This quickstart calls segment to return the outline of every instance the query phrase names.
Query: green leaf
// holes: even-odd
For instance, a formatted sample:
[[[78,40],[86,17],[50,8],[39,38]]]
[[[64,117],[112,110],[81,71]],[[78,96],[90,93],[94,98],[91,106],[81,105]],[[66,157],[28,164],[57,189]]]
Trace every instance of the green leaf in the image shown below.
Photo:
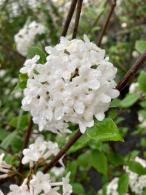
[[[122,100],[120,104],[122,106],[120,107],[127,108],[131,106],[135,103],[136,103],[139,98],[140,97],[136,94],[127,94],[129,95],[125,95],[127,96]]]
[[[14,88],[17,89],[22,89],[26,88],[27,82],[28,77],[27,74],[21,74],[20,72],[19,77],[19,82],[18,82],[16,87]]]
[[[71,153],[73,153],[79,150],[80,149],[81,149],[87,145],[90,139],[85,133],[84,135],[82,135],[80,139],[73,145],[69,151],[69,155]]]
[[[107,175],[108,167],[107,163],[107,159],[104,153],[102,152],[100,152],[95,150],[93,151],[92,151],[91,155],[91,159],[92,165],[98,172],[103,174],[106,175]]]
[[[132,160],[127,163],[129,164],[127,164],[130,170],[138,174],[139,175],[146,175],[146,168],[141,165],[141,164],[135,161],[132,161]]]
[[[127,173],[124,173],[119,179],[118,185],[118,189],[119,195],[125,195],[127,193],[128,189],[128,184],[129,178]]]
[[[146,52],[146,41],[141,40],[137,40],[139,41],[136,41],[135,47],[138,52],[143,53],[145,50]]]
[[[141,90],[145,92],[146,92],[146,72],[142,71],[138,78],[138,82]]]
[[[72,184],[74,194],[81,195],[81,194],[85,194],[85,193],[84,189],[82,185],[78,183],[73,183],[75,184]]]
[[[46,61],[46,54],[45,53],[41,48],[37,47],[32,47],[28,49],[28,50],[27,58],[32,58],[36,55],[39,55],[40,56],[39,63],[44,64]]]
[[[144,102],[143,100],[140,104],[141,107],[146,108],[146,99]]]
[[[0,141],[4,141],[3,140],[8,134],[8,132],[4,129],[0,128]]]
[[[11,133],[2,141],[1,146],[6,149],[7,148],[9,148],[7,147],[11,145],[12,146],[14,142],[17,135],[17,131],[14,131]]]
[[[122,138],[118,129],[116,125],[113,121],[112,119],[108,118],[104,119],[106,120],[100,121],[96,121],[94,126],[92,127],[87,129],[87,132],[86,132],[89,137],[89,138],[94,139],[97,141],[123,141],[123,138]]]
[[[17,128],[18,130],[22,130],[26,128],[28,125],[29,118],[28,114],[24,114],[22,115],[21,115],[17,117],[12,118],[9,122],[9,126],[10,125],[13,127]]]

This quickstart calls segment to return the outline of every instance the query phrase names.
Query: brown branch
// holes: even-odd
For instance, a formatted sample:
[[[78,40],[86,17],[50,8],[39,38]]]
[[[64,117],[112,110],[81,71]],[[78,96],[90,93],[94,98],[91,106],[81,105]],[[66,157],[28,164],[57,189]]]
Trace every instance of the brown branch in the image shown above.
[[[122,81],[118,83],[117,88],[119,91],[122,91],[128,83],[134,76],[141,67],[143,64],[145,60],[146,62],[146,50],[137,60],[134,64],[129,70]]]
[[[76,7],[77,1],[78,0],[72,0],[71,5],[69,10],[68,15],[65,22],[62,34],[62,36],[66,36],[70,23],[74,13]]]
[[[105,35],[107,29],[111,18],[113,14],[114,10],[116,6],[116,0],[112,0],[111,4],[111,8],[110,9],[109,14],[108,14],[102,29],[100,35],[99,34],[99,39],[97,41],[97,45],[100,46],[104,35]]]
[[[32,118],[31,118],[27,129],[26,132],[24,139],[24,141],[22,150],[23,152],[23,149],[27,148],[28,146],[31,135],[32,134],[33,124]],[[18,171],[18,172],[22,173],[24,167],[22,163],[23,153],[21,153],[19,166]]]
[[[72,37],[73,39],[76,38],[77,33],[79,24],[80,17],[82,8],[83,0],[78,0],[77,5],[76,16],[75,20],[75,24],[73,32],[73,36]]]
[[[64,155],[71,147],[81,136],[82,135],[79,129],[74,135],[68,142],[59,152],[49,163],[44,169],[44,173],[48,172],[48,170],[49,170],[57,163],[59,159],[61,159]],[[125,76],[123,80],[124,81],[119,82],[118,86],[117,84],[117,89],[121,92],[134,75],[136,74],[138,70],[146,60],[146,52],[144,52],[144,54],[140,56],[133,66],[130,69]]]
[[[45,173],[49,171],[47,170],[49,170],[57,163],[59,159],[61,159],[64,155],[76,141],[80,138],[82,134],[81,134],[80,130],[77,130],[77,131],[74,135],[68,142],[60,151],[50,162],[47,166],[46,164],[46,167],[45,167],[43,172]]]

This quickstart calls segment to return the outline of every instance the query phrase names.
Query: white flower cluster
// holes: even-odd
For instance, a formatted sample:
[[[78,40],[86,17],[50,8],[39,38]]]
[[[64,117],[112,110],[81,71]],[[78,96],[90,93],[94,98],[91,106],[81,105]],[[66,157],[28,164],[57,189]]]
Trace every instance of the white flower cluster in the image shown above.
[[[25,24],[23,28],[19,30],[19,31],[15,36],[14,38],[16,45],[17,50],[21,55],[26,56],[27,54],[28,49],[32,46],[35,40],[37,34],[38,35],[43,34],[45,32],[45,28],[42,24],[35,21],[33,21],[29,24]]]
[[[71,122],[79,125],[80,130],[83,134],[87,127],[92,127],[94,124],[94,115],[99,122],[104,119],[105,115],[104,113],[108,110],[111,100],[119,95],[119,91],[115,89],[116,85],[115,78],[117,70],[105,55],[105,51],[98,47],[85,36],[84,40],[76,39],[70,41],[62,36],[60,43],[53,47],[47,47],[46,50],[49,55],[47,56],[46,61],[43,65],[37,62],[40,57],[36,56],[35,57],[26,61],[23,68],[21,68],[20,72],[28,75],[27,86],[24,92],[24,97],[22,101],[22,107],[25,111],[29,111],[33,118],[34,123],[38,124],[40,130],[49,130],[55,132],[67,130],[67,123]]]
[[[146,186],[146,175],[139,176],[137,173],[133,172],[126,166],[125,168],[124,166],[124,170],[128,173],[129,180],[129,184],[128,182],[131,192],[132,192],[136,195],[143,195],[143,191]],[[116,178],[113,178],[111,182],[108,184],[106,190],[107,188],[107,195],[119,195],[118,188],[118,186],[119,178],[115,177]],[[146,161],[138,157],[137,158],[136,156],[135,161],[139,163],[144,167],[146,168]],[[100,194],[102,195],[103,193],[103,191],[101,190],[97,193],[100,195]],[[129,195],[127,192],[125,195]]]
[[[143,193],[143,191],[146,186],[146,175],[139,176],[138,174],[131,171],[131,169],[130,171],[128,167],[125,167],[125,169],[129,176],[129,185],[131,189],[131,191],[137,195],[142,195]],[[138,157],[137,158],[136,156],[135,161],[139,163],[144,167],[146,168],[146,161]]]
[[[29,144],[29,148],[23,150],[23,156],[24,154],[22,161],[23,164],[27,164],[28,163],[33,164],[31,163],[37,162],[42,160],[46,160],[53,155],[55,156],[59,151],[59,148],[57,143],[54,143],[50,141],[43,141],[45,140],[41,137],[38,137],[35,142],[36,143],[34,143],[30,145]]]
[[[62,181],[60,182],[53,182],[48,174],[44,174],[41,172],[37,172],[37,174],[33,176],[29,183],[29,187],[27,184],[28,181],[29,180],[25,179],[22,185],[21,186],[15,185],[10,185],[10,192],[6,195],[41,195],[70,195],[72,192],[72,187],[69,183],[69,173],[66,177],[62,178]],[[0,191],[0,195],[5,195],[1,192],[3,191]]]

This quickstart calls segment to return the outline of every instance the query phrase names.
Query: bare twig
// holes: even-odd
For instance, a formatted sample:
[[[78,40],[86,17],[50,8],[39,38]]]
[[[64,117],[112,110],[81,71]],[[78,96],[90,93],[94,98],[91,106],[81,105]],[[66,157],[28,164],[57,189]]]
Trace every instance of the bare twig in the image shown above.
[[[146,50],[137,60],[133,66],[131,66],[131,67],[127,73],[122,81],[118,83],[120,84],[117,85],[117,88],[119,91],[123,90],[128,83],[134,76],[141,67],[143,64],[145,60],[146,62]]]
[[[23,149],[27,148],[27,146],[28,146],[31,135],[32,134],[33,124],[32,118],[31,118],[27,129],[26,132],[24,139],[24,141],[22,150],[23,152]],[[18,172],[22,173],[23,169],[22,158],[23,158],[23,154],[21,152],[19,167]]]
[[[59,152],[49,163],[44,169],[44,173],[45,173],[49,170],[57,163],[59,159],[61,159],[64,155],[71,147],[81,136],[82,135],[79,129],[69,141]],[[136,74],[138,70],[146,60],[146,52],[144,52],[144,54],[140,56],[133,66],[131,68],[127,73],[124,78],[123,81],[119,82],[118,86],[117,84],[117,89],[121,92],[134,75]]]
[[[108,15],[107,16],[106,21],[105,19],[105,23],[101,31],[101,33],[99,37],[99,39],[97,39],[97,45],[100,46],[102,41],[102,39],[105,34],[109,24],[111,18],[113,13],[116,6],[116,0],[112,0],[111,5],[111,7]]]
[[[53,161],[49,161],[51,162],[47,165],[46,166],[44,169],[44,173],[45,173],[49,170],[57,163],[59,159],[63,157],[64,155],[76,141],[80,138],[82,134],[81,134],[80,130],[77,130],[77,131],[74,135],[69,141],[60,151],[52,160]]]
[[[73,36],[72,37],[73,39],[76,38],[77,33],[78,29],[79,23],[81,12],[83,1],[84,0],[78,0],[77,5],[76,16],[75,20],[75,24],[73,32]]]
[[[72,0],[68,15],[65,22],[64,27],[62,34],[62,36],[66,36],[70,23],[74,13],[76,7],[77,1],[78,0]]]

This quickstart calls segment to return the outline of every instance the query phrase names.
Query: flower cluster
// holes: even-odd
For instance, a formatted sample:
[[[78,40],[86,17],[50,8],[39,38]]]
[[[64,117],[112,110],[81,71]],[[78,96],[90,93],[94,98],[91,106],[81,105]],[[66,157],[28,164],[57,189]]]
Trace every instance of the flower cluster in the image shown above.
[[[63,177],[61,182],[57,182],[51,181],[51,179],[49,175],[48,174],[44,174],[41,172],[37,172],[36,175],[33,175],[31,180],[29,182],[29,187],[28,184],[28,179],[25,179],[22,185],[21,186],[15,185],[10,185],[10,192],[6,195],[40,195],[38,194],[45,195],[70,195],[72,192],[72,187],[69,183],[69,174],[65,177]],[[0,195],[5,195],[1,192],[3,191],[0,191]]]
[[[32,46],[35,40],[37,34],[38,35],[43,34],[45,32],[45,28],[42,24],[35,21],[34,21],[29,24],[25,24],[23,28],[19,30],[19,32],[15,35],[14,39],[16,44],[16,47],[18,51],[21,55],[26,56],[27,54],[28,49]]]
[[[115,89],[116,85],[114,80],[117,70],[109,60],[105,55],[105,51],[98,47],[85,36],[84,40],[76,39],[70,41],[62,36],[60,43],[53,47],[47,47],[46,50],[49,55],[47,56],[46,61],[43,65],[37,62],[40,57],[36,56],[35,57],[26,61],[23,68],[21,68],[20,72],[28,75],[27,86],[24,92],[24,97],[22,101],[22,107],[25,111],[29,111],[33,118],[34,123],[38,124],[40,130],[46,129],[55,132],[67,130],[67,123],[71,122],[79,125],[81,132],[84,133],[87,127],[92,127],[94,124],[94,115],[99,122],[104,119],[105,115],[104,113],[108,110],[111,100],[119,95],[119,91]]]
[[[138,195],[142,195],[143,193],[143,191],[146,186],[146,175],[139,176],[138,174],[131,171],[131,169],[130,171],[128,167],[125,167],[125,169],[129,176],[129,185],[131,189],[132,192]],[[145,169],[146,167],[146,161],[138,157],[136,157],[135,160],[137,162],[143,166]]]
[[[53,155],[55,155],[59,152],[59,148],[57,143],[54,143],[50,141],[43,141],[45,140],[41,137],[38,137],[35,142],[36,143],[34,143],[30,145],[29,144],[29,148],[23,150],[23,156],[24,154],[22,161],[23,164],[27,164],[28,163],[33,164],[31,163],[37,162],[43,160],[43,161],[46,160]]]
[[[140,176],[136,173],[132,171],[126,166],[125,168],[124,166],[124,170],[127,172],[129,179],[128,183],[131,191],[132,192],[136,195],[142,195],[144,190],[146,186],[146,176],[144,175]],[[113,178],[111,182],[107,185],[106,192],[107,190],[107,195],[119,195],[118,188],[119,179],[120,178],[116,177],[114,178]],[[136,157],[135,160],[137,162],[142,165],[142,166],[146,168],[146,161],[138,157]],[[102,194],[103,194],[103,192],[101,189],[98,193],[99,195]],[[127,195],[128,195],[128,193],[124,194]]]

